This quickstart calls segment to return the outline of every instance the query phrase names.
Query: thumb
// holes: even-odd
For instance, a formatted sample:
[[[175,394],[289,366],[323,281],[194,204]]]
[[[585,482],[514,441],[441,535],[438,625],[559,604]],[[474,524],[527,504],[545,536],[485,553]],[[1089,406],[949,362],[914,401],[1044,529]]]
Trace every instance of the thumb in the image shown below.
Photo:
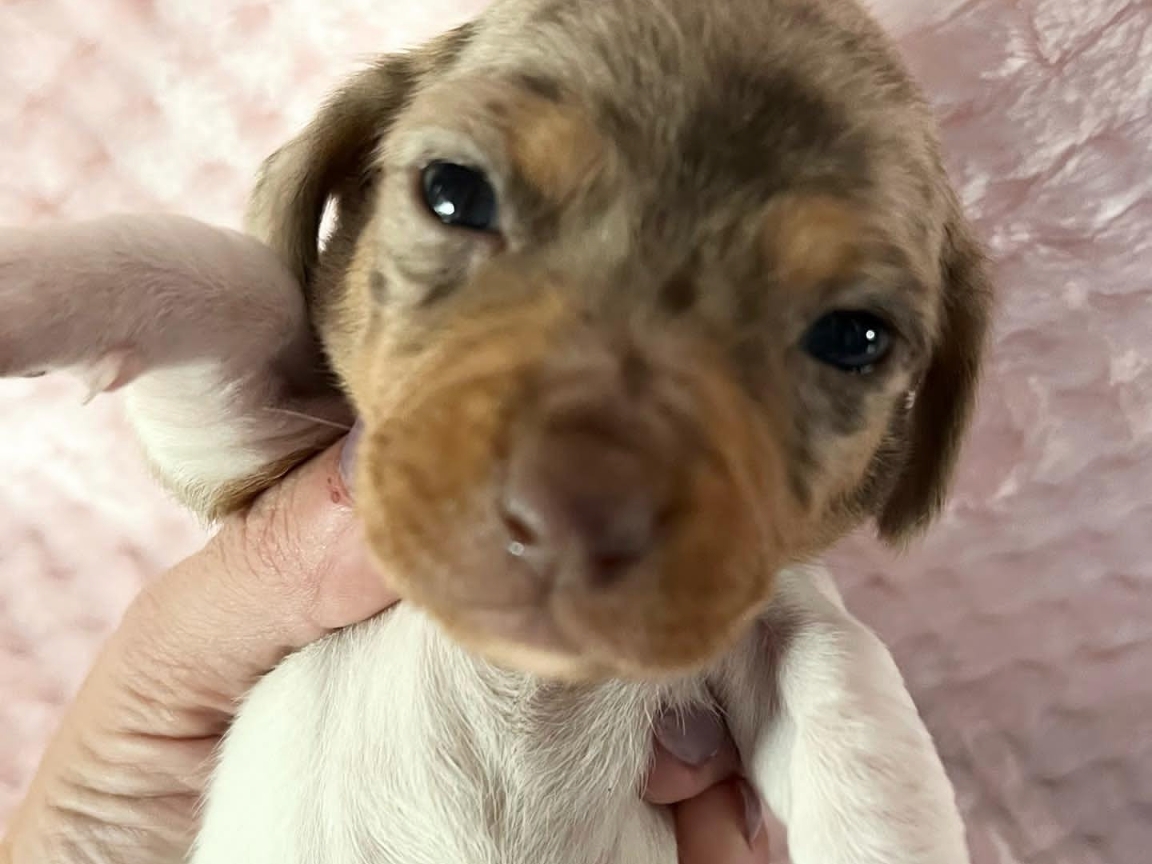
[[[714,786],[702,794],[675,807],[676,833],[680,864],[769,864],[771,859],[767,832],[763,825],[759,800],[744,781],[735,780]]]
[[[162,688],[164,698],[150,700],[163,708],[154,714],[146,708],[133,714],[142,731],[176,737],[218,734],[233,714],[237,703],[258,679],[290,653],[339,628],[370,617],[399,600],[371,562],[341,469],[353,458],[358,435],[354,434],[306,463],[260,497],[248,510],[228,518],[206,547],[155,580],[132,605],[103,658],[105,669],[131,680],[135,691],[152,686]]]
[[[206,547],[156,579],[140,594],[96,662],[49,747],[21,809],[9,826],[13,844],[22,835],[27,860],[58,860],[43,853],[44,844],[79,843],[104,859],[105,845],[144,844],[152,861],[182,856],[194,828],[190,805],[202,792],[216,746],[246,692],[286,655],[339,627],[373,615],[396,600],[369,561],[340,471],[341,456],[356,446],[354,437],[312,459],[262,495],[248,511],[230,517]],[[165,814],[163,831],[128,830],[130,826],[148,825],[150,807]],[[14,847],[0,842],[0,863],[15,857]]]

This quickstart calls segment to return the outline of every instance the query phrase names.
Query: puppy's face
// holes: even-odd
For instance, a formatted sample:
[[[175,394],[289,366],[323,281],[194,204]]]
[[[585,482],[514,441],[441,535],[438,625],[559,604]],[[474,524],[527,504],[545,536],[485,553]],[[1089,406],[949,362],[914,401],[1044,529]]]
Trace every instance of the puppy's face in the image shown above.
[[[939,504],[971,400],[988,299],[978,260],[941,171],[930,121],[882,38],[853,6],[832,0],[805,16],[789,3],[670,4],[661,13],[621,0],[572,8],[512,0],[415,55],[388,59],[352,83],[302,137],[274,157],[256,196],[257,227],[299,267],[332,359],[366,426],[355,490],[372,548],[393,581],[461,641],[500,662],[550,676],[655,675],[696,668],[719,653],[770,597],[774,572],[815,553],[871,514],[892,539],[921,525]],[[315,249],[320,210],[330,195],[339,201],[338,226],[321,257]]]

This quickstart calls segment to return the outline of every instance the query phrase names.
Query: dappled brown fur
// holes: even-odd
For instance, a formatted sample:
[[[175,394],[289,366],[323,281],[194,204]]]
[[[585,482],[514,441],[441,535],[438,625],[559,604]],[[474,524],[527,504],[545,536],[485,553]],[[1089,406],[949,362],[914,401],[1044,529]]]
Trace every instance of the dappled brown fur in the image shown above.
[[[500,661],[553,675],[652,674],[693,668],[719,653],[768,600],[777,568],[812,555],[870,516],[887,539],[898,542],[924,526],[941,506],[973,402],[990,301],[982,260],[941,167],[933,120],[884,35],[850,0],[760,0],[558,3],[547,0],[502,0],[477,20],[412,53],[384,58],[341,90],[303,133],[269,160],[253,197],[250,227],[279,251],[307,284],[315,320],[333,363],[366,426],[356,486],[371,548],[402,591],[462,640]],[[626,576],[609,584],[543,583],[514,560],[496,502],[509,458],[526,432],[551,422],[550,395],[570,385],[594,389],[603,411],[624,417],[644,435],[643,467],[671,503],[656,544]],[[440,225],[420,198],[419,172],[434,159],[473,166],[489,176],[499,197],[499,230],[483,234]],[[805,354],[803,336],[821,315],[840,309],[873,311],[892,326],[893,352],[867,374],[845,374]],[[317,246],[321,213],[331,199],[337,202],[337,228],[322,254]]]

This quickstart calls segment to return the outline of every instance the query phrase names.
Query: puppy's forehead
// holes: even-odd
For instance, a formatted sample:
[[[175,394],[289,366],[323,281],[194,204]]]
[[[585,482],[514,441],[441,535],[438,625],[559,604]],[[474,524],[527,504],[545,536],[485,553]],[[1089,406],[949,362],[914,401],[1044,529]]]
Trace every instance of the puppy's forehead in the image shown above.
[[[622,0],[575,3],[546,0],[506,0],[496,3],[462,57],[461,69],[502,69],[521,73],[545,97],[559,98],[565,91],[586,101],[605,130],[638,166],[666,181],[695,178],[720,193],[725,185],[787,186],[804,179],[835,175],[839,183],[864,181],[873,173],[868,160],[884,154],[883,144],[903,136],[916,137],[915,90],[878,29],[851,4],[833,0],[726,0],[720,3],[679,0],[644,3]]]

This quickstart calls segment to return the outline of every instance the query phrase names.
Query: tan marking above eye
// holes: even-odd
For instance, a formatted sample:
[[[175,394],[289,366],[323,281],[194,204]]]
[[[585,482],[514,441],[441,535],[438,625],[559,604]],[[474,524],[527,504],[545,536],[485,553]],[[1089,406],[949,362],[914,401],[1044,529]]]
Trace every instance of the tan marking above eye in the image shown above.
[[[781,285],[796,290],[809,290],[833,280],[850,277],[860,266],[865,229],[864,216],[848,202],[829,195],[796,193],[786,196],[772,203],[765,218],[764,235],[769,260]]]
[[[548,200],[562,202],[589,184],[603,168],[607,158],[608,146],[587,115],[576,105],[552,102],[537,96],[525,94],[512,100],[507,129],[508,151],[516,169],[526,181]]]

